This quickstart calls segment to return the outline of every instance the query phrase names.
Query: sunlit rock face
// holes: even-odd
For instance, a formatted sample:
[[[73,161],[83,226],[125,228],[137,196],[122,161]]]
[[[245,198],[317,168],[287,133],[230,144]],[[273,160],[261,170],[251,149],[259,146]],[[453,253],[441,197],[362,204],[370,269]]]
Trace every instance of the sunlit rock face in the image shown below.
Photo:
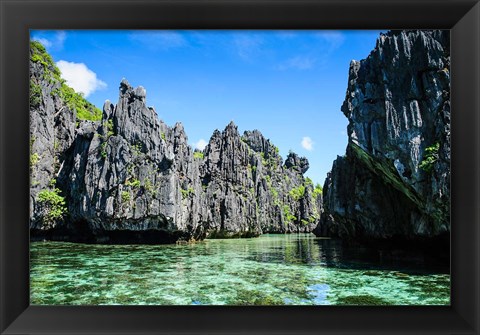
[[[450,229],[450,41],[448,31],[393,31],[379,37],[375,48],[365,60],[351,62],[346,96],[341,110],[349,120],[348,129],[349,143],[344,157],[337,158],[325,182],[324,189],[324,210],[320,223],[314,231],[318,236],[335,236],[350,240],[367,241],[378,239],[399,238],[413,240],[421,240],[448,236]]]
[[[125,78],[120,82],[118,103],[114,104],[106,100],[99,121],[77,120],[75,111],[64,98],[54,90],[61,87],[60,79],[52,77],[45,81],[45,68],[32,57],[31,62],[31,77],[39,91],[30,107],[32,118],[31,128],[32,146],[31,154],[35,161],[31,168],[32,177],[31,196],[31,238],[106,243],[170,243],[203,239],[207,237],[236,237],[255,236],[271,232],[310,232],[318,223],[321,210],[321,196],[313,192],[313,184],[303,176],[309,165],[307,159],[290,152],[285,165],[276,147],[257,130],[240,133],[232,121],[223,131],[215,130],[204,151],[192,150],[181,122],[170,127],[161,121],[153,108],[147,106],[147,90],[142,87],[133,88]],[[65,212],[53,214],[61,205],[58,198],[65,202]],[[51,198],[41,200],[38,195],[42,191]]]

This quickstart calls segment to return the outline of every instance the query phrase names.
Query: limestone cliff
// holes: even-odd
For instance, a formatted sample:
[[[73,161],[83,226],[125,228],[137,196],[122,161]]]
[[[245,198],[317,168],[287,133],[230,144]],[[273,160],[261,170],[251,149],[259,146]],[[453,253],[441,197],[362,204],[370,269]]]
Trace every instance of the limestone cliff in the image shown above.
[[[349,122],[348,131],[349,141],[345,156],[337,158],[325,182],[324,189],[324,209],[320,223],[313,232],[319,236],[335,236],[348,240],[367,241],[395,238],[411,240],[421,240],[443,237],[447,245],[450,228],[450,78],[449,31],[418,31],[392,31],[379,37],[376,47],[364,61],[351,61],[346,96],[342,109]]]
[[[59,93],[62,86],[58,69],[54,66],[53,61],[40,43],[31,43],[30,56],[30,90],[29,94],[30,102],[30,191],[30,225],[31,229],[54,228],[61,220],[61,216],[50,210],[49,201],[56,202],[60,201],[55,184],[58,173],[63,167],[66,156],[66,152],[73,142],[75,135],[75,129],[76,111],[64,101]]]
[[[38,51],[32,47],[31,62],[31,80],[41,89],[41,94],[32,89],[31,98],[36,104],[31,104],[32,172],[31,201],[31,237],[35,238],[104,243],[170,243],[178,241],[199,240],[208,237],[234,237],[255,236],[270,232],[309,232],[317,225],[321,210],[321,195],[316,193],[311,182],[302,175],[308,170],[308,160],[290,152],[284,164],[276,147],[257,130],[245,132],[242,136],[232,121],[223,131],[215,130],[204,151],[192,150],[181,122],[169,127],[159,119],[154,109],[146,105],[146,90],[142,87],[133,88],[125,79],[120,83],[118,103],[114,104],[106,100],[101,115],[92,109],[88,120],[78,117],[79,106],[71,103],[71,96],[62,93],[67,89],[51,59],[39,60]],[[87,102],[82,100],[83,108]]]

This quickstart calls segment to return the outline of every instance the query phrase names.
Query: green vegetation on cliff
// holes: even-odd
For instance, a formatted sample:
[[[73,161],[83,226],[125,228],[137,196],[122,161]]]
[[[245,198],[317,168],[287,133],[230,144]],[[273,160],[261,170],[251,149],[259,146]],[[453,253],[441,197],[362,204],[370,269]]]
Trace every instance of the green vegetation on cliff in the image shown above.
[[[305,196],[305,185],[299,185],[298,187],[294,188],[289,191],[289,195],[296,201],[298,201]]]
[[[44,46],[39,41],[30,41],[30,59],[32,62],[41,64],[43,68],[43,79],[49,83],[58,86],[51,91],[51,95],[60,97],[67,105],[71,109],[77,111],[77,120],[89,120],[96,121],[101,120],[102,112],[96,107],[85,99],[82,93],[77,93],[73,88],[69,87],[61,77],[61,73],[59,69],[55,64],[52,58],[47,52]],[[42,92],[39,83],[35,82],[31,77],[30,82],[30,107],[38,107],[42,100]]]
[[[315,186],[313,193],[314,197],[316,198],[323,193],[323,189],[321,185],[318,182]]]
[[[81,93],[77,93],[70,87],[63,82],[60,91],[60,95],[70,108],[77,110],[77,119],[82,120],[86,120],[97,121],[101,120],[102,116],[102,112],[92,104],[85,99]]]
[[[195,193],[194,189],[191,187],[187,188],[189,189],[181,189],[182,199],[185,199],[191,196],[189,195],[192,195],[192,197]]]
[[[432,169],[434,164],[438,159],[439,143],[436,143],[431,146],[425,148],[425,154],[423,159],[419,165],[419,168],[429,173]]]
[[[204,153],[200,151],[195,151],[193,154],[194,158],[199,159],[203,159],[204,157]]]
[[[38,108],[40,105],[42,101],[42,93],[40,85],[36,84],[35,82],[31,80],[30,82],[29,95],[29,100],[30,108]]]
[[[47,52],[44,46],[40,42],[36,41],[31,41],[30,44],[31,53],[30,54],[30,60],[35,63],[39,63],[43,66],[44,74],[44,78],[51,80],[56,79],[60,81],[60,71],[54,62],[52,58]]]
[[[39,202],[43,205],[44,209],[43,223],[45,227],[46,226],[54,225],[56,221],[60,220],[67,211],[65,198],[59,194],[61,191],[57,188],[52,189],[46,189],[39,192],[37,198]]]

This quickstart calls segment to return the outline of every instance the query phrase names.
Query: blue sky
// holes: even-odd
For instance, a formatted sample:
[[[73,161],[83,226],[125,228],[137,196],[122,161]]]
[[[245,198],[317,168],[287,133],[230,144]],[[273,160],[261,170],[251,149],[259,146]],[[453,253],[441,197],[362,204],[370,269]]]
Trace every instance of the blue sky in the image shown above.
[[[172,127],[177,121],[183,123],[191,145],[200,147],[206,143],[215,129],[223,130],[232,119],[236,123],[240,131],[258,129],[280,149],[280,153],[284,159],[290,150],[308,158],[311,166],[306,175],[322,185],[336,155],[344,155],[347,142],[347,120],[340,109],[345,96],[350,61],[366,58],[374,47],[380,31],[185,31],[121,31],[95,30],[39,31],[32,30],[31,37],[43,43],[59,67],[68,83],[78,91],[83,92],[89,101],[102,108],[105,99],[117,103],[119,82],[125,77],[132,86],[144,86],[147,91],[147,106],[154,106],[160,118]]]

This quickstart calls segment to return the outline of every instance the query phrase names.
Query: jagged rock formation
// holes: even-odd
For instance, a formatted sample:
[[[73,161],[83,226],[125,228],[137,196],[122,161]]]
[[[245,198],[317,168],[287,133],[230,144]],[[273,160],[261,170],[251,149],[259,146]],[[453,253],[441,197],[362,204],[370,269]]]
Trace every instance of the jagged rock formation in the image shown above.
[[[241,136],[232,121],[223,132],[215,131],[204,151],[194,151],[188,144],[187,136],[180,122],[170,128],[159,119],[154,109],[146,106],[146,90],[142,87],[133,88],[126,80],[122,80],[119,90],[119,100],[115,106],[106,100],[100,121],[76,120],[76,110],[68,108],[64,97],[56,95],[54,90],[61,85],[56,77],[45,81],[36,79],[45,77],[45,67],[31,58],[31,77],[42,89],[43,100],[31,106],[32,123],[31,134],[33,140],[31,155],[39,158],[32,167],[32,180],[38,181],[35,187],[32,182],[31,237],[76,241],[110,243],[171,243],[177,241],[199,240],[208,237],[233,237],[254,236],[270,232],[309,232],[317,225],[321,210],[321,196],[315,193],[311,182],[302,175],[308,168],[308,161],[290,152],[284,165],[277,148],[258,131],[246,132]],[[52,63],[50,71],[58,71]]]
[[[241,234],[250,234],[257,235],[263,232],[310,232],[317,223],[321,209],[317,202],[313,192],[313,185],[307,181],[299,170],[292,166],[282,165],[282,159],[278,153],[278,149],[262,136],[260,132],[256,130],[251,132],[247,131],[241,137],[234,123],[230,123],[222,133],[215,131],[205,150],[205,162],[201,167],[201,177],[209,208],[208,215],[209,228],[214,230],[213,236],[239,235],[235,226],[242,226]],[[218,199],[211,202],[207,199]]]
[[[376,47],[364,61],[351,61],[346,97],[341,110],[349,120],[348,131],[349,141],[345,156],[337,158],[325,182],[324,189],[324,209],[320,223],[314,231],[317,236],[334,236],[349,240],[372,241],[377,239],[400,238],[408,240],[423,240],[443,236],[447,246],[450,229],[450,106],[449,98],[450,80],[449,31],[410,31],[394,31],[379,37]]]

